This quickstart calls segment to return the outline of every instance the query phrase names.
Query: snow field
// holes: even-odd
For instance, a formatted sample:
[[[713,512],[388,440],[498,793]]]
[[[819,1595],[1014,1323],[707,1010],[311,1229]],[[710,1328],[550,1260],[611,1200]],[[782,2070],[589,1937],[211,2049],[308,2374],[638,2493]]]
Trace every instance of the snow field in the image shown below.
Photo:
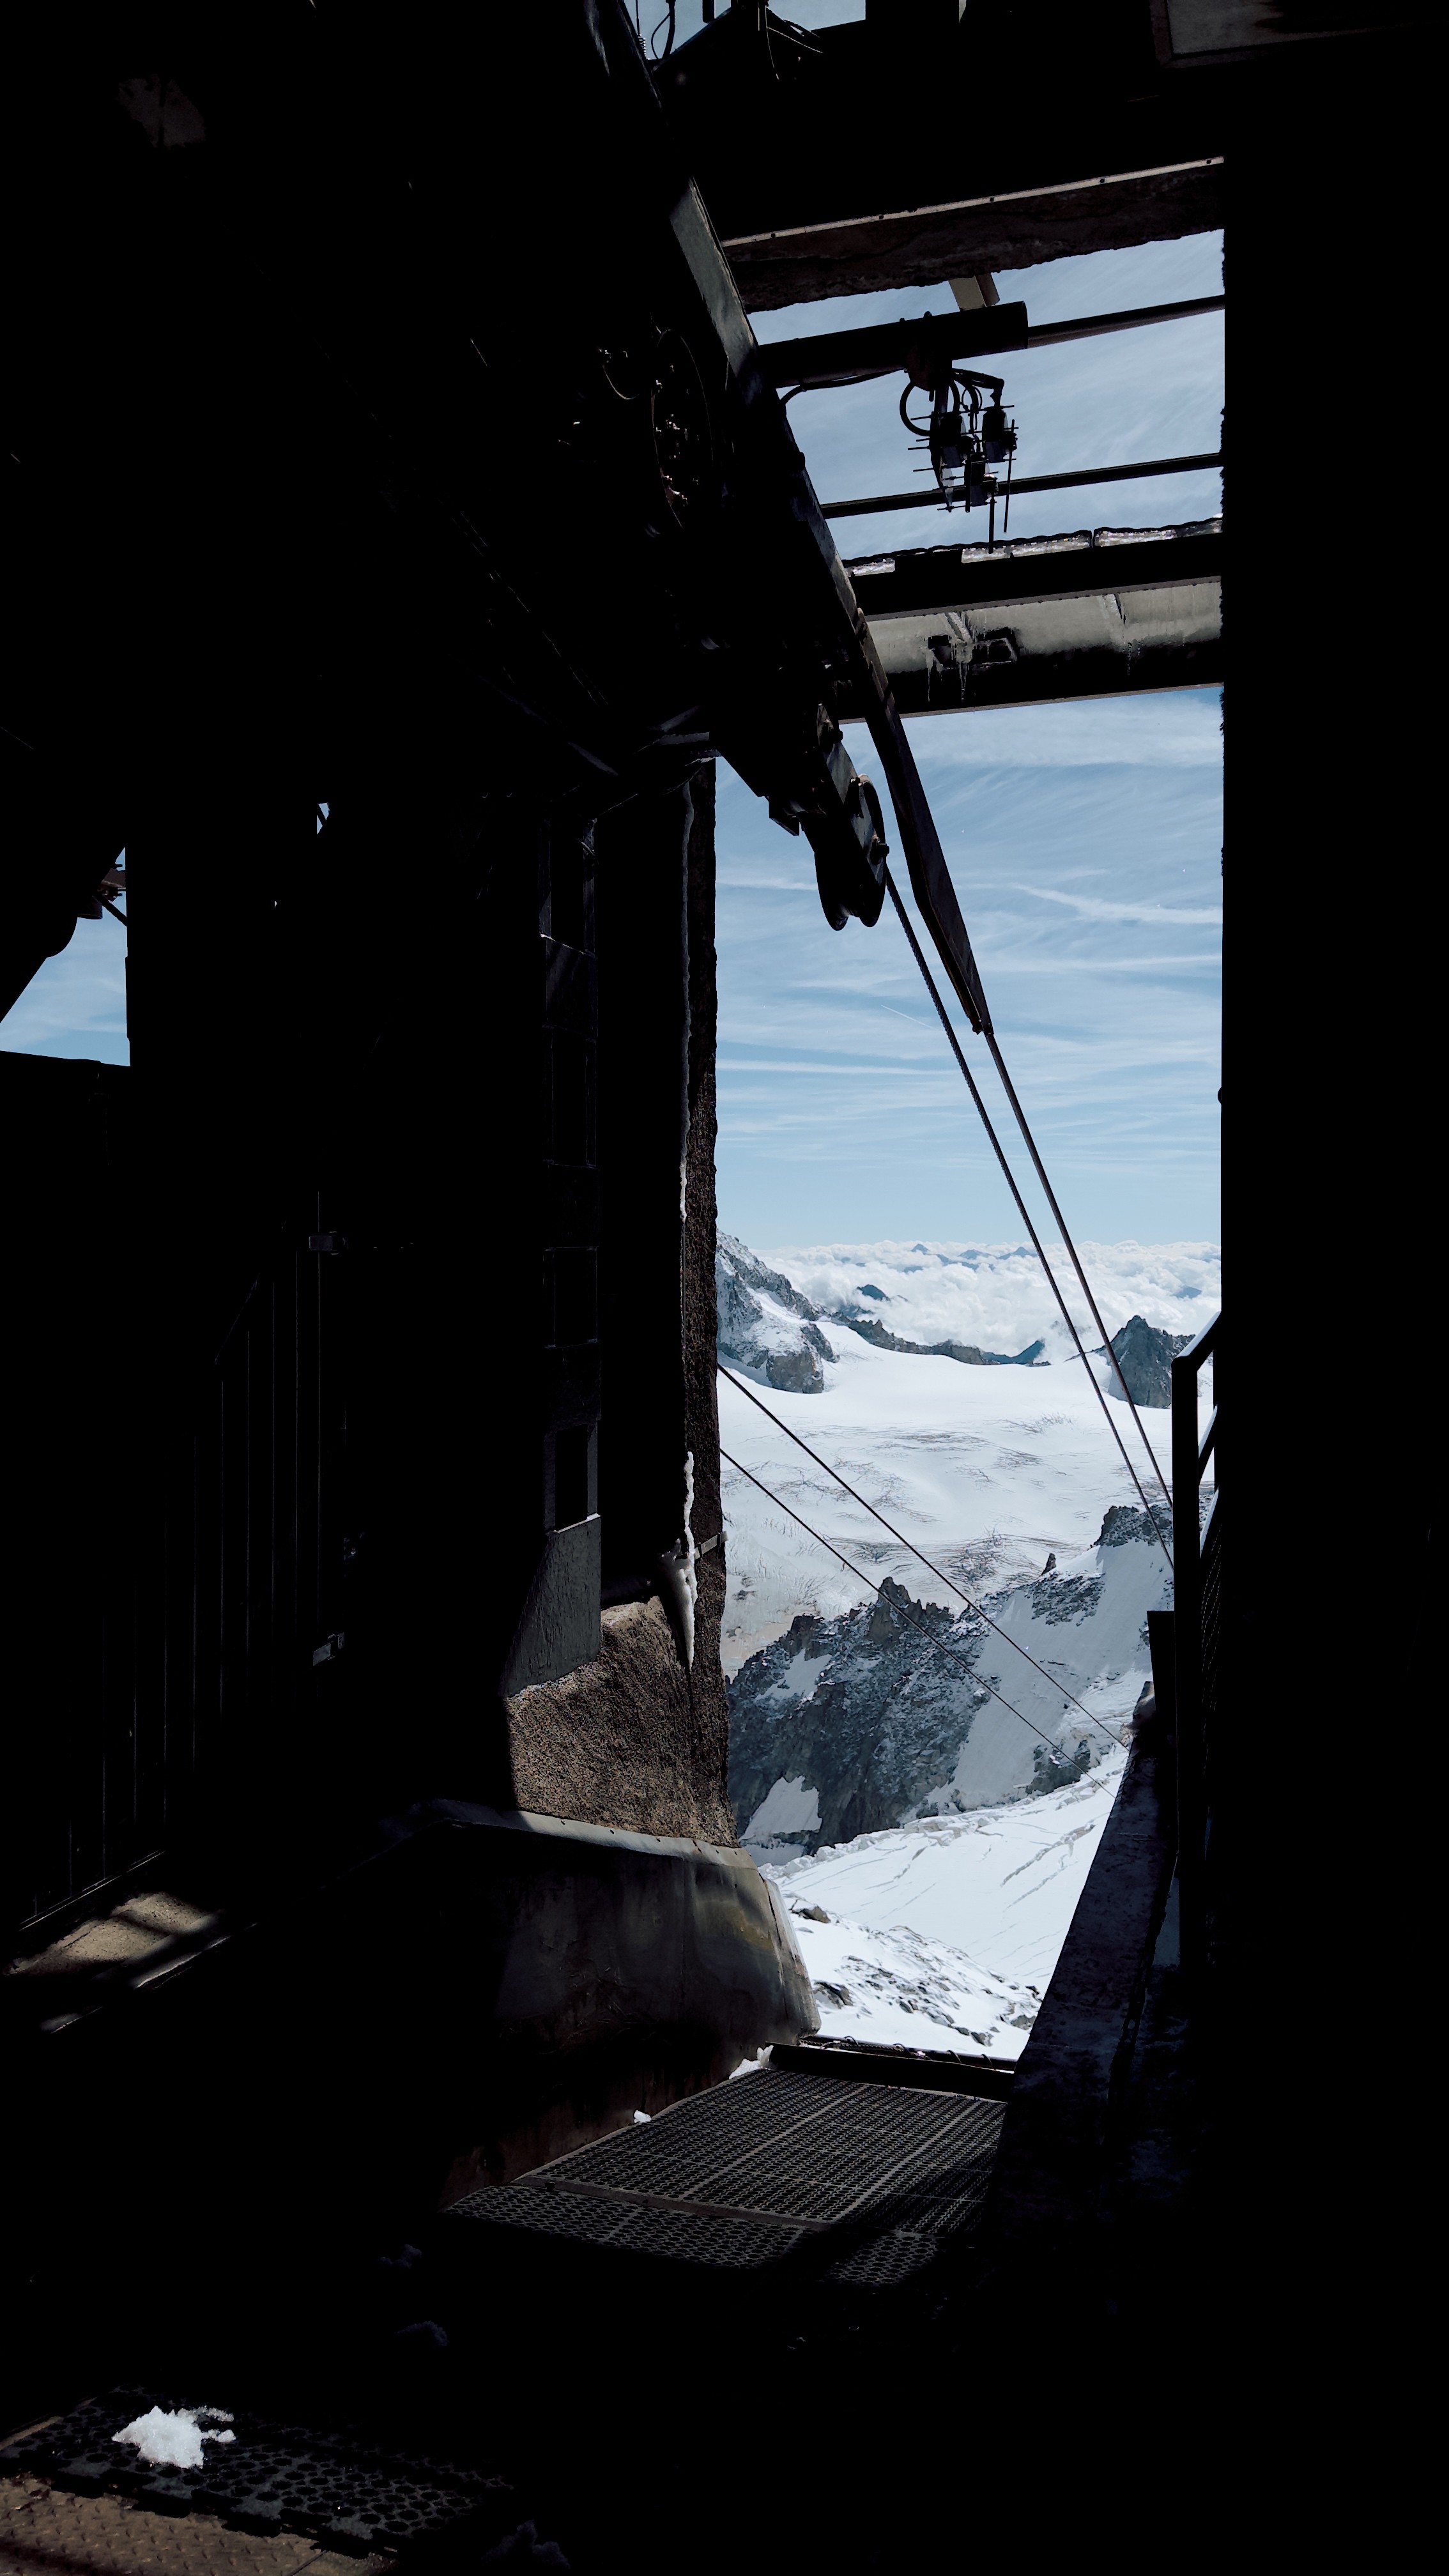
[[[822,2036],[1015,2058],[1020,2055],[1066,1934],[1126,1762],[1119,1748],[1068,1788],[957,1818],[927,1819],[782,1865],[762,1863],[786,1903],[820,2010]]]
[[[1042,1570],[1048,1553],[1075,1554],[1092,1546],[1108,1505],[1140,1503],[1079,1360],[997,1369],[879,1350],[834,1323],[826,1329],[838,1356],[819,1395],[766,1391],[770,1408],[974,1598]],[[916,1597],[959,1609],[957,1598],[727,1380],[719,1380],[721,1444],[871,1580],[862,1582],[729,1464],[723,1470],[729,1574],[722,1651],[728,1673],[805,1610],[832,1617],[870,1598],[870,1585],[890,1574]],[[1133,1457],[1140,1448],[1125,1404],[1113,1408]],[[1167,1415],[1148,1418],[1149,1433],[1162,1431],[1165,1450]],[[1156,1491],[1144,1454],[1138,1468],[1150,1493]]]
[[[1014,1353],[1040,1338],[1046,1351],[1035,1368],[987,1367],[877,1349],[826,1314],[821,1327],[838,1355],[817,1395],[765,1390],[768,1405],[1062,1681],[1117,1738],[1148,1672],[1142,1622],[1162,1595],[1162,1563],[1155,1546],[1096,1547],[1106,1508],[1141,1503],[1034,1256],[1025,1246],[884,1243],[772,1249],[761,1256],[819,1308],[854,1307],[902,1337]],[[949,1794],[970,1812],[933,1815],[791,1860],[787,1838],[819,1823],[816,1793],[807,1781],[781,1777],[750,1824],[750,1844],[787,1899],[827,2035],[1017,2057],[1050,1978],[1121,1776],[1126,1753],[1095,1731],[1002,1641],[989,1639],[976,1670],[1061,1743],[1089,1731],[1102,1748],[1082,1779],[1040,1796],[1020,1794],[1031,1763],[1028,1730],[996,1702],[978,1714]],[[888,1573],[917,1599],[960,1610],[952,1592],[725,1380],[719,1386],[722,1444],[861,1570],[855,1576],[744,1477],[724,1467],[729,1573],[722,1648],[729,1673],[805,1611],[830,1619],[862,1603]],[[1200,1331],[1221,1302],[1216,1244],[1079,1246],[1109,1333],[1136,1314],[1172,1333]],[[1033,1589],[1051,1554],[1064,1582],[1107,1574],[1097,1600],[1067,1619]],[[1160,1492],[1126,1406],[1113,1397],[1113,1416],[1150,1497]],[[1143,1417],[1159,1460],[1167,1466],[1169,1416],[1156,1408]],[[1089,1350],[1097,1341],[1064,1260],[1058,1271]]]

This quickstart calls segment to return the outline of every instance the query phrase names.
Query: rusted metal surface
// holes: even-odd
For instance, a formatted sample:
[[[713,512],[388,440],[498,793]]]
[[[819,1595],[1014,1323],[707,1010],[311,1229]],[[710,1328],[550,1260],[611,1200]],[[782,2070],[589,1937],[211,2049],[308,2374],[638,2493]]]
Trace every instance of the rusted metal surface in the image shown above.
[[[258,2534],[229,2529],[215,2514],[177,2516],[152,2510],[116,2494],[85,2496],[65,2491],[35,2476],[0,2479],[0,2569],[4,2576],[104,2576],[303,2576],[384,2576],[394,2560],[381,2552],[361,2559],[326,2550],[299,2533]]]

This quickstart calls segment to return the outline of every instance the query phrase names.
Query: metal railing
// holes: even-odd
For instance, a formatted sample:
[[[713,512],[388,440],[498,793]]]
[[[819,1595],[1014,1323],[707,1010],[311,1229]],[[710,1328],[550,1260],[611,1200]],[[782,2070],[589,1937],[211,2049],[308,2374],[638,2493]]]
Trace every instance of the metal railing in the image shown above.
[[[1219,1314],[1171,1365],[1171,1452],[1175,1573],[1173,1622],[1179,1889],[1185,1959],[1201,1945],[1204,1920],[1204,1870],[1210,1802],[1209,1778],[1216,1707],[1219,1643],[1221,1520],[1217,1459],[1220,1393],[1216,1357],[1221,1321]],[[1205,1432],[1199,1437],[1199,1378],[1207,1361],[1214,1361],[1214,1407]],[[1202,1480],[1210,1460],[1214,1462],[1214,1493],[1204,1521],[1200,1499]]]

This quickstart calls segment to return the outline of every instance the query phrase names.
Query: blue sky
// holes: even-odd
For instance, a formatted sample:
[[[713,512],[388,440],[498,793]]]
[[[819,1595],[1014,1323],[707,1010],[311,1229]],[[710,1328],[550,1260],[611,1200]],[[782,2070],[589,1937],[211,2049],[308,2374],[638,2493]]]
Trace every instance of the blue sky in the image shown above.
[[[1215,690],[913,719],[910,731],[1009,1063],[1071,1224],[1099,1241],[1217,1237],[1221,795],[1220,700]],[[817,907],[809,848],[782,835],[737,778],[720,773],[720,1222],[756,1244],[924,1238],[1016,1239],[1021,1228],[893,918],[832,934]],[[1211,317],[999,360],[1020,426],[1019,470],[1030,474],[1217,448],[1222,404],[1222,319]],[[1221,238],[1210,235],[1003,275],[1000,287],[1040,321],[1221,292]],[[897,417],[899,381],[797,398],[790,414],[821,498],[905,489],[914,458]],[[1220,509],[1215,473],[1041,496],[1012,507],[1012,537],[1090,526],[1176,524]],[[762,339],[951,307],[948,288],[837,300],[756,318]],[[981,518],[929,509],[837,524],[843,552],[858,556],[986,534]],[[967,1042],[985,1090],[1000,1099],[983,1048]],[[862,728],[850,748],[867,773],[873,757]]]
[[[1221,745],[1216,691],[914,719],[911,733],[1012,1073],[1033,1121],[1070,1222],[1094,1239],[1160,1241],[1216,1237]],[[721,765],[719,808],[720,1102],[720,1222],[757,1244],[924,1238],[1017,1239],[1021,1225],[991,1160],[893,917],[832,934],[818,908],[808,847],[771,826],[762,805]],[[1217,447],[1222,395],[1222,321],[1214,317],[1003,359],[1025,474]],[[0,1048],[126,1062],[123,930],[109,917],[79,928],[0,1024]],[[1001,278],[1037,321],[1221,291],[1221,239],[1210,236],[1063,262]],[[790,415],[822,498],[906,488],[913,458],[896,414],[899,381],[797,398]],[[1013,537],[1093,525],[1147,526],[1209,515],[1221,505],[1215,474],[1041,496],[1012,508]],[[756,318],[762,339],[951,306],[942,288],[838,300]],[[985,533],[980,517],[927,510],[838,524],[843,552],[858,556]],[[867,772],[873,759],[863,731],[850,747]]]

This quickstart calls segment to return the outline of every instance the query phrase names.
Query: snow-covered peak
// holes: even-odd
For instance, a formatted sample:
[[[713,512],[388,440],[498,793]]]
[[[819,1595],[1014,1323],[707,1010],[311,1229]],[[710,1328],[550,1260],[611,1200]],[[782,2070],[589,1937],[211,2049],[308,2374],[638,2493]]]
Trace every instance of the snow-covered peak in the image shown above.
[[[835,1361],[835,1351],[817,1325],[814,1307],[794,1290],[789,1280],[767,1269],[734,1236],[720,1236],[716,1256],[718,1355],[725,1364],[760,1383],[782,1391],[817,1395],[825,1388],[824,1363]]]

